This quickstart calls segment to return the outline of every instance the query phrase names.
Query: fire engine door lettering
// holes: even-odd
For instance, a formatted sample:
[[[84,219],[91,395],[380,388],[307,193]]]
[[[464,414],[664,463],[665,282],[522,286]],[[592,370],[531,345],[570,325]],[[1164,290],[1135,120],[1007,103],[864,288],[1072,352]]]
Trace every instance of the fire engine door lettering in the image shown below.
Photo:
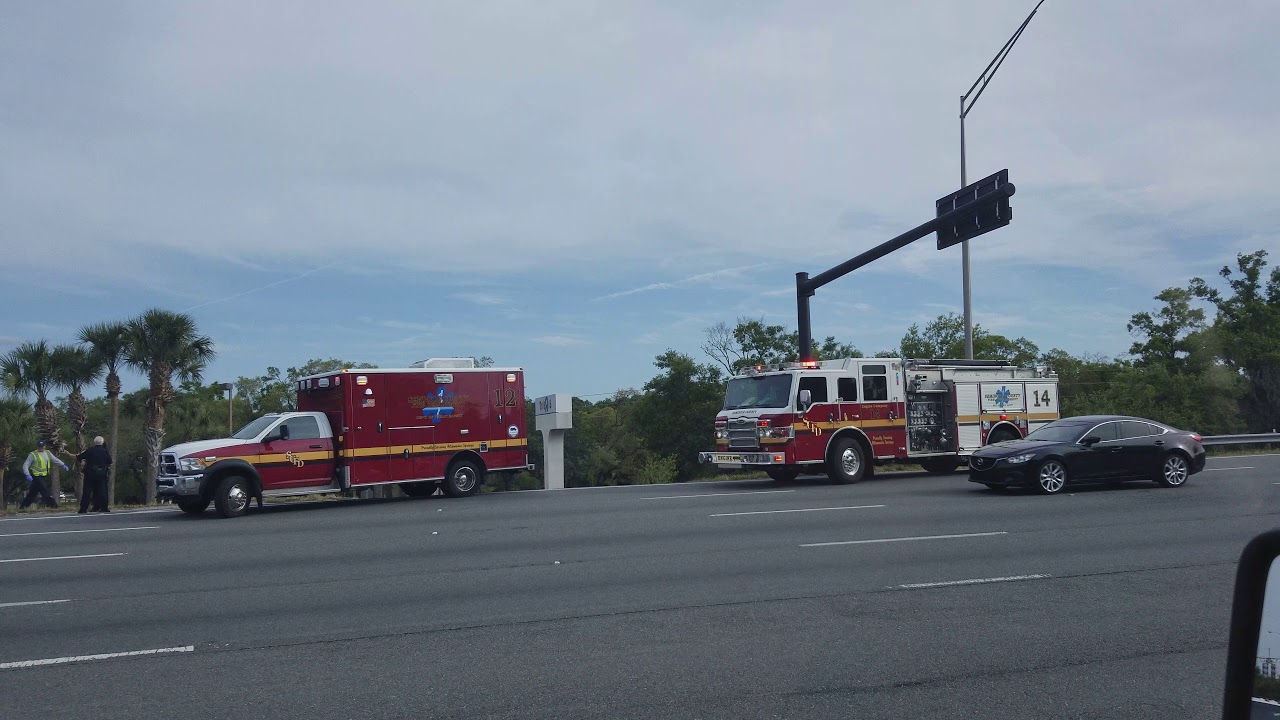
[[[297,456],[292,452],[285,452],[285,460],[289,462],[296,467],[302,467],[306,463],[302,459]]]
[[[1032,394],[1034,401],[1034,407],[1046,407],[1050,405],[1050,400],[1048,391],[1047,389],[1039,392],[1033,391]]]

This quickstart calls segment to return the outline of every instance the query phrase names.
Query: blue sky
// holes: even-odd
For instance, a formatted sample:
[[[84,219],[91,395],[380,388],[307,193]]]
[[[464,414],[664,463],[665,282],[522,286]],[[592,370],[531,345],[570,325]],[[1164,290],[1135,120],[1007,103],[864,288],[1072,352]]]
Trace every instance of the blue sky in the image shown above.
[[[484,355],[527,369],[529,393],[608,394],[652,377],[654,356],[670,348],[697,355],[704,328],[745,315],[794,325],[794,272],[819,272],[929,218],[934,200],[959,186],[957,100],[1033,3],[993,0],[973,3],[907,2],[874,8],[831,2],[699,3],[360,3],[11,3],[0,14],[0,244],[8,271],[0,292],[0,352],[25,339],[71,340],[82,323],[132,316],[151,305],[190,312],[220,351],[205,378],[219,381],[331,356],[395,367],[429,356]],[[970,180],[1007,166],[1017,187],[1013,224],[972,243],[975,318],[990,330],[1078,353],[1121,354],[1131,344],[1124,322],[1163,288],[1213,273],[1240,252],[1269,248],[1280,262],[1276,69],[1280,7],[1271,2],[1060,2],[1048,0],[968,120]],[[937,252],[927,240],[819,290],[814,302],[814,334],[834,334],[869,353],[894,346],[909,324],[961,309],[959,248]]]

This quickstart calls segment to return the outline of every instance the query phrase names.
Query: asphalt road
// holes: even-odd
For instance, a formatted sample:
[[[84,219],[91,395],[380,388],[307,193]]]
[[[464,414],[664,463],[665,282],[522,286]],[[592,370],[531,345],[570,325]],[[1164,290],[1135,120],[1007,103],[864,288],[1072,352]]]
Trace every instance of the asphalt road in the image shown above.
[[[814,479],[786,486],[757,481],[499,494],[460,500],[339,501],[271,507],[235,521],[164,511],[0,520],[0,713],[6,718],[580,718],[1207,718],[1219,713],[1235,562],[1249,537],[1280,524],[1280,456],[1211,458],[1208,469],[1177,490],[1139,484],[1052,497],[991,493],[962,476],[886,475],[849,487]]]

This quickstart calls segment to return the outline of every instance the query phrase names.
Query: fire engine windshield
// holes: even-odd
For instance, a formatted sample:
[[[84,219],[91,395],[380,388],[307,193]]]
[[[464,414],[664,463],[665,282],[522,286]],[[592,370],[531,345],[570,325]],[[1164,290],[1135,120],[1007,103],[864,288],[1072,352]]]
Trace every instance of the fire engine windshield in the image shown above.
[[[792,375],[786,374],[731,379],[728,384],[724,409],[729,410],[749,408],[780,408],[788,406],[792,381]]]
[[[256,419],[245,426],[231,436],[233,439],[250,440],[255,438],[271,424],[277,420],[279,416],[269,415]]]

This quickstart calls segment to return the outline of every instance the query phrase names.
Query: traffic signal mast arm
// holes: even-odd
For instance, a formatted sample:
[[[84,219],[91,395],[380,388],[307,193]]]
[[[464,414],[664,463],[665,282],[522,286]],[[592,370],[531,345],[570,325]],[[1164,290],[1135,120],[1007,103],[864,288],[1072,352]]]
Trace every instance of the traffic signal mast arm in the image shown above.
[[[843,276],[932,233],[940,232],[939,249],[944,248],[941,230],[952,229],[952,234],[965,238],[973,237],[995,227],[961,230],[964,224],[971,221],[977,223],[982,211],[1006,202],[1015,193],[1015,186],[1007,181],[1007,169],[947,197],[960,196],[980,185],[995,186],[989,193],[977,193],[973,200],[948,211],[921,225],[811,278],[807,272],[796,272],[799,353],[801,361],[813,360],[812,337],[809,300],[819,288]],[[1007,215],[1002,224],[1008,224]]]

